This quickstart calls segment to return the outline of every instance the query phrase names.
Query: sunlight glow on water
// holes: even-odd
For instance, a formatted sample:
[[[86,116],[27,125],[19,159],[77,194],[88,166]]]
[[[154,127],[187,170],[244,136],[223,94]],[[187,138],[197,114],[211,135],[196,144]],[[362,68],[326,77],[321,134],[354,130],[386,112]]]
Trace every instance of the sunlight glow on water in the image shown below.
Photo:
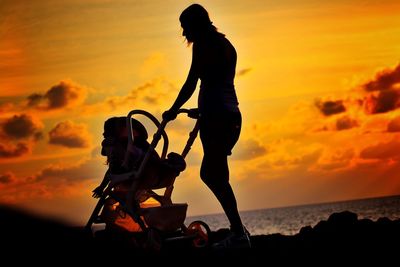
[[[367,218],[374,221],[381,217],[386,217],[392,220],[396,219],[400,219],[400,196],[392,196],[390,197],[385,197],[329,203],[316,204],[279,208],[247,211],[241,211],[241,215],[243,222],[252,235],[270,234],[277,233],[288,235],[292,235],[298,233],[301,228],[308,225],[314,227],[320,220],[327,220],[330,215],[335,212],[350,211],[356,213],[359,219]],[[206,222],[213,231],[223,228],[229,228],[229,223],[224,214],[215,214],[213,215],[194,216],[186,218],[185,224],[188,224],[195,220],[202,220]]]

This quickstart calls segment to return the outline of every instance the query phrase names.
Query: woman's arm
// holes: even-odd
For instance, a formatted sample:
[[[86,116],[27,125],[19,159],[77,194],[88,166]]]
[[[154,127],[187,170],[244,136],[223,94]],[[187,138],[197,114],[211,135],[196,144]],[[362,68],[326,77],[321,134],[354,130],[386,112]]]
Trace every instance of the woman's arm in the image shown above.
[[[194,92],[195,91],[198,79],[198,75],[196,69],[196,68],[193,63],[192,63],[188,76],[177,97],[177,98],[171,108],[171,110],[177,111],[182,105],[188,101]]]
[[[170,110],[165,113],[165,115],[163,113],[163,118],[165,117],[169,117],[169,119],[174,119],[173,113],[176,117],[176,113],[180,107],[184,105],[189,99],[195,91],[196,87],[199,77],[198,64],[199,66],[198,59],[198,53],[196,47],[194,43],[193,48],[192,57],[192,61],[190,69],[187,78]]]

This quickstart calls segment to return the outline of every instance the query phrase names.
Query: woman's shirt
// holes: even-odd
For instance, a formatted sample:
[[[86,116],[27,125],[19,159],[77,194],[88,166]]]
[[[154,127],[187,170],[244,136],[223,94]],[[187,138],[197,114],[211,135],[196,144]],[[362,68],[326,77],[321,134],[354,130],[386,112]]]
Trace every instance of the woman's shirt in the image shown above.
[[[234,47],[221,33],[215,33],[202,42],[198,42],[193,45],[193,60],[201,82],[198,100],[198,106],[201,114],[204,114],[220,112],[237,112],[239,111],[237,98],[234,85],[234,81],[237,58],[237,55]]]

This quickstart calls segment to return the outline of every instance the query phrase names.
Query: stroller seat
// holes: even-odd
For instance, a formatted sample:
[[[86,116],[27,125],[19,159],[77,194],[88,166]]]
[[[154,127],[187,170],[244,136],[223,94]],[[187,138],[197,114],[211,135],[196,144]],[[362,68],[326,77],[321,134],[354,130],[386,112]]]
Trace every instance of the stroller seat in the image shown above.
[[[159,195],[152,190],[172,187],[176,177],[187,167],[184,158],[179,154],[172,152],[163,160],[147,141],[147,132],[143,125],[137,120],[131,119],[132,131],[135,140],[129,144],[128,139],[128,132],[126,128],[126,117],[114,117],[107,120],[104,125],[104,139],[102,142],[102,155],[107,156],[107,160],[109,167],[104,178],[109,182],[108,188],[109,193],[100,216],[107,226],[119,228],[132,232],[142,230],[137,225],[139,216],[147,227],[152,227],[162,231],[171,231],[175,230],[181,226],[186,218],[187,203],[173,204],[169,195]],[[131,205],[136,208],[137,218],[131,218],[124,206]],[[142,162],[146,153],[150,153],[149,158],[139,176],[138,173]],[[130,192],[135,196],[132,198],[133,203],[125,203],[128,201],[127,197]],[[152,199],[151,205],[145,202],[150,199]],[[135,186],[131,185],[135,182]]]

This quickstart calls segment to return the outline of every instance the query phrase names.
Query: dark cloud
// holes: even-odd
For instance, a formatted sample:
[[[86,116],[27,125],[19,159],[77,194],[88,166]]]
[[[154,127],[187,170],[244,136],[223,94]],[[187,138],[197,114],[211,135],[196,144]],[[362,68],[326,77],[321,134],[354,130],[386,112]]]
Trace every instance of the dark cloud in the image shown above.
[[[400,116],[398,117],[397,117],[392,120],[388,123],[387,131],[390,132],[400,132]]]
[[[5,135],[9,138],[14,139],[24,139],[32,137],[36,140],[43,134],[38,130],[41,128],[40,123],[35,121],[31,116],[24,114],[20,115],[15,115],[11,118],[7,119],[2,123],[0,124],[0,128]]]
[[[48,99],[49,103],[48,108],[49,106],[49,109],[57,108],[61,108],[62,107],[67,106],[68,102],[78,98],[78,93],[69,86],[68,84],[61,82],[60,84],[52,87],[44,96],[44,97]]]
[[[33,136],[34,140],[37,141],[43,139],[44,135],[43,132],[36,132]]]
[[[365,90],[369,92],[374,91],[381,91],[393,89],[397,86],[400,85],[400,65],[398,65],[394,70],[388,69],[381,72],[376,75],[375,79],[369,82],[368,82],[362,86]]]
[[[87,93],[87,89],[84,87],[67,80],[63,80],[58,84],[52,87],[43,95],[35,93],[27,97],[27,106],[32,107],[36,107],[45,110],[59,109],[61,108],[73,106],[77,104],[82,103],[86,97]]]
[[[236,75],[236,76],[240,77],[238,76],[243,76],[250,72],[252,69],[253,68],[244,68],[246,69],[242,69],[237,72]]]
[[[70,121],[64,121],[66,122],[61,122],[56,125],[49,133],[49,144],[59,145],[71,148],[84,148],[89,146],[90,142],[90,136],[85,125],[81,124],[76,124]]]
[[[317,100],[316,103],[317,108],[321,111],[321,113],[325,115],[326,116],[328,116],[344,112],[346,111],[346,109],[344,105],[342,100],[331,101],[327,101]]]
[[[16,146],[12,145],[10,145],[0,144],[0,158],[8,158],[19,157],[29,152],[30,150],[29,146],[25,143],[18,143]]]
[[[364,108],[366,113],[369,114],[385,113],[396,109],[400,106],[400,90],[396,90],[392,89],[394,90],[389,90],[381,91],[376,94],[371,94],[367,96],[364,102]]]
[[[324,125],[322,126],[317,127],[311,131],[315,132],[323,132],[328,131],[330,130],[328,126],[327,125]]]
[[[344,116],[340,118],[336,121],[336,129],[340,131],[341,130],[352,129],[350,128],[358,127],[359,125],[358,121],[347,116]]]
[[[22,156],[30,152],[33,142],[37,141],[42,138],[43,134],[40,130],[42,127],[41,122],[37,120],[26,114],[16,115],[5,120],[0,123],[0,138],[2,142],[0,145],[0,158],[13,158]],[[22,143],[21,140],[25,140]]]
[[[15,175],[13,173],[9,172],[8,172],[4,174],[0,174],[0,184],[9,184],[15,181]]]
[[[39,105],[39,104],[44,97],[42,95],[35,93],[27,97],[28,102],[27,105],[30,106],[35,106]]]
[[[257,141],[253,139],[246,139],[248,140],[240,141],[234,151],[232,158],[238,160],[248,160],[256,158],[261,156],[267,153],[267,149],[263,146]]]
[[[366,114],[374,114],[390,112],[400,107],[400,64],[394,69],[388,69],[379,73],[377,73],[374,79],[366,83],[361,85],[361,87],[366,95],[364,98],[353,100],[353,102],[346,101],[346,105],[353,105],[359,107],[363,107]],[[344,104],[344,100],[329,101],[317,100],[315,104],[322,114],[328,116],[338,114],[347,111],[346,106]],[[343,127],[351,126],[345,123],[344,123]]]
[[[368,147],[361,151],[360,156],[361,158],[366,159],[377,159],[381,160],[392,159],[399,159],[400,157],[400,142],[395,140],[385,143],[381,143],[374,145]]]

